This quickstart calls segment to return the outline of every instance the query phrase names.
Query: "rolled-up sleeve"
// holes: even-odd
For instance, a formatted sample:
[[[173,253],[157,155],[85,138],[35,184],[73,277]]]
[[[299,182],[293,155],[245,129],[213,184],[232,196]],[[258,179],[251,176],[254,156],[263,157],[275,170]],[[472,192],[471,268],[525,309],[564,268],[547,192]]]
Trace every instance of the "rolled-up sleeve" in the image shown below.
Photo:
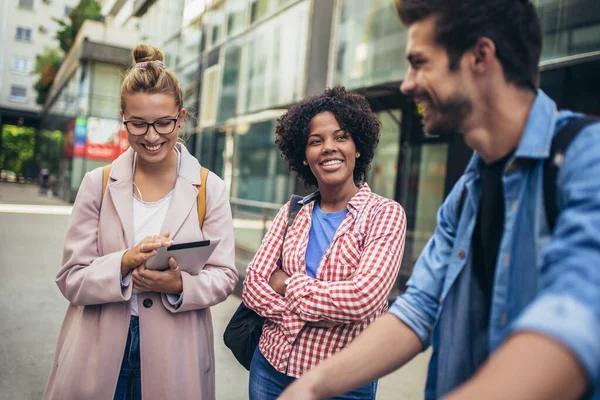
[[[512,331],[533,331],[541,333],[558,341],[570,351],[576,355],[591,380],[597,382],[600,376],[600,327],[598,314],[594,314],[592,309],[575,298],[567,294],[563,295],[549,295],[540,298],[530,306],[514,324]]]
[[[431,333],[433,328],[437,311],[437,305],[430,297],[412,287],[403,295],[397,298],[388,311],[394,315],[410,328],[419,338],[423,344],[424,350],[429,346]]]
[[[540,265],[540,293],[511,326],[512,332],[525,330],[539,332],[555,339],[576,356],[592,382],[600,383],[600,124],[595,124],[581,132],[569,148],[558,177],[558,204],[561,211],[557,219],[553,238],[542,254]]]

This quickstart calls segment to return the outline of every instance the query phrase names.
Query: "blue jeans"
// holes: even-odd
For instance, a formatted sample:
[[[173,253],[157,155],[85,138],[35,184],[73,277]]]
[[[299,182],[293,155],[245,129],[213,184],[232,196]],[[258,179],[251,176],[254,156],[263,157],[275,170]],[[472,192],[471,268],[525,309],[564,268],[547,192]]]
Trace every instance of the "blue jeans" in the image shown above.
[[[275,400],[289,385],[295,381],[295,378],[286,375],[276,370],[264,357],[257,347],[253,356],[250,368],[249,387],[249,400]],[[334,398],[337,400],[376,400],[377,381],[374,381],[353,391]]]
[[[114,400],[142,400],[141,387],[140,358],[139,325],[139,320],[137,316],[131,316],[128,337],[114,397]]]

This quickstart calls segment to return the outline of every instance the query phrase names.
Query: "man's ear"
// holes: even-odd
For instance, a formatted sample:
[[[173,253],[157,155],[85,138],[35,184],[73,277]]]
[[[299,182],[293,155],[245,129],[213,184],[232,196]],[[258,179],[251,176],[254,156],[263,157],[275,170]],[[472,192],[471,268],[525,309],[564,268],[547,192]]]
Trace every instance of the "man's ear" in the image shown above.
[[[476,42],[471,51],[472,53],[472,63],[471,67],[476,71],[480,73],[484,72],[489,69],[490,64],[496,56],[496,48],[495,44],[491,39],[486,37],[482,37]]]

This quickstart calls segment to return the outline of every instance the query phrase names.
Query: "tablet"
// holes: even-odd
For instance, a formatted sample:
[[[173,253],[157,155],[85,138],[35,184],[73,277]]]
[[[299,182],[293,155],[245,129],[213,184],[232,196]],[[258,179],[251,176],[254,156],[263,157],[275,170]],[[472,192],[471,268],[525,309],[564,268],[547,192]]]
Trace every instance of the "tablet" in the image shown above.
[[[202,241],[174,244],[169,247],[162,247],[157,250],[157,254],[146,261],[146,268],[153,270],[165,270],[169,268],[168,261],[169,257],[174,257],[178,264],[181,270],[187,272],[192,275],[196,275],[201,271],[221,239],[211,239]]]

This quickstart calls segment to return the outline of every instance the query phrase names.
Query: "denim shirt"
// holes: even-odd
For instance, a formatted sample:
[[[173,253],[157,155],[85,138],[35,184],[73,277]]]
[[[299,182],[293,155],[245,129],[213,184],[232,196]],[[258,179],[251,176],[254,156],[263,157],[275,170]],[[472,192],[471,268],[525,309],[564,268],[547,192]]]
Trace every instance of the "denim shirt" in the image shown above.
[[[487,339],[478,341],[470,330],[482,307],[483,300],[473,288],[471,240],[480,200],[482,159],[475,154],[461,177],[438,211],[436,230],[417,261],[405,293],[396,300],[389,310],[414,331],[426,348],[432,343],[433,350],[425,393],[426,399],[439,398],[469,379],[479,367],[480,356],[493,353],[513,332],[534,331],[553,338],[573,353],[587,374],[590,389],[584,399],[600,399],[600,124],[587,125],[570,144],[557,178],[557,204],[560,211],[553,234],[549,231],[544,208],[543,179],[543,163],[549,156],[553,136],[569,119],[579,116],[567,111],[558,112],[555,103],[540,89],[531,109],[523,135],[513,157],[508,161],[503,178],[505,209],[505,223],[496,266]],[[467,194],[462,212],[458,210],[461,194],[466,186]]]

